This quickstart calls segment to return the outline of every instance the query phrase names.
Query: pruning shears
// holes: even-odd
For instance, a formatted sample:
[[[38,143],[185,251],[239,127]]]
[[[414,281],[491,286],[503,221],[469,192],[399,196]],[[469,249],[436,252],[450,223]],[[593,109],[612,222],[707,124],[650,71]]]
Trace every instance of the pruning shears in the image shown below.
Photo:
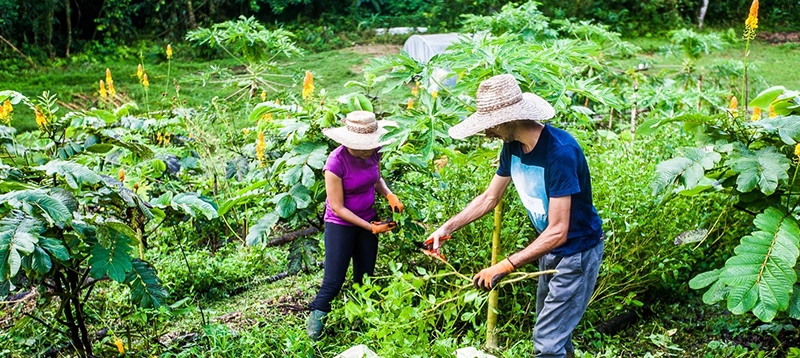
[[[421,249],[422,252],[426,255],[440,260],[444,262],[447,262],[446,258],[438,249],[434,250],[433,247],[433,239],[423,241],[415,241],[414,245]],[[440,238],[440,243],[451,238],[452,236],[448,235]]]

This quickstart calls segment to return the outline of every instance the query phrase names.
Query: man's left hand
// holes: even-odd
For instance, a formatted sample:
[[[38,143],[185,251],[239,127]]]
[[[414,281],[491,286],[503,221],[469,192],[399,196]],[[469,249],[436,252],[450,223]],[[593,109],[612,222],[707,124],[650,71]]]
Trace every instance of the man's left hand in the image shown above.
[[[494,265],[479,272],[473,279],[473,283],[476,288],[481,288],[485,290],[490,290],[503,278],[515,269],[515,268],[507,258],[502,261]]]

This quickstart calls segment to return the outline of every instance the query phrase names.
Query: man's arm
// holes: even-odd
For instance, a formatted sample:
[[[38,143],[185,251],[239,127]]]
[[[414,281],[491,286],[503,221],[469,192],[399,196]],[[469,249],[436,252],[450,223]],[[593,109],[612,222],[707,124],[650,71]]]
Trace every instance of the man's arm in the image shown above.
[[[434,238],[433,251],[437,250],[440,246],[439,239],[465,226],[483,216],[493,209],[499,202],[511,181],[511,177],[506,177],[495,175],[491,181],[487,189],[481,194],[476,197],[460,212],[451,218],[428,238]]]
[[[517,268],[523,265],[534,261],[566,243],[568,235],[571,206],[571,196],[564,196],[566,197],[549,198],[548,225],[546,229],[530,244],[520,251],[508,257],[509,261]]]

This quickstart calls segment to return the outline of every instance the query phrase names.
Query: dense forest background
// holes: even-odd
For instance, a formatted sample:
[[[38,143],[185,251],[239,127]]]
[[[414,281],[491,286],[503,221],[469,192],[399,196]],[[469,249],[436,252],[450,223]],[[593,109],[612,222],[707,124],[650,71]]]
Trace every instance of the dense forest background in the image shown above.
[[[511,1],[495,0],[442,0],[438,1],[408,0],[399,1],[377,0],[161,0],[46,0],[40,1],[0,0],[0,33],[3,43],[0,57],[13,55],[9,44],[35,59],[62,57],[78,51],[92,50],[109,52],[114,50],[114,45],[128,45],[137,41],[152,39],[181,40],[188,30],[244,16],[252,16],[268,26],[287,28],[297,34],[300,45],[312,46],[316,43],[325,43],[327,49],[334,46],[344,33],[355,34],[377,28],[397,26],[416,26],[439,32],[457,30],[461,14],[492,14]],[[626,36],[649,36],[677,27],[696,24],[705,2],[685,0],[614,0],[610,1],[568,0],[564,1],[546,1],[539,7],[543,13],[553,19],[566,18],[595,20]],[[778,0],[764,4],[759,15],[763,31],[797,30],[800,26],[794,17],[800,13],[800,0]],[[732,20],[746,17],[748,0],[726,0],[708,3],[704,18],[704,26],[727,28]]]

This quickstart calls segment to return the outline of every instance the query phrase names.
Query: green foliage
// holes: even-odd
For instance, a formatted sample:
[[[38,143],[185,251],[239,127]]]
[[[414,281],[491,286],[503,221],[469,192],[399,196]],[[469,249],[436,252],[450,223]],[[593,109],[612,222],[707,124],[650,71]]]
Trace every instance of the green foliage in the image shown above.
[[[776,118],[761,120],[760,115],[754,114],[751,123],[742,122],[738,107],[732,107],[727,116],[697,117],[701,120],[693,123],[687,122],[685,127],[702,134],[698,140],[703,147],[689,150],[682,156],[660,163],[652,186],[656,193],[682,192],[691,195],[710,189],[727,192],[737,207],[755,213],[754,230],[751,234],[743,236],[732,257],[726,261],[723,268],[713,270],[695,277],[690,286],[696,290],[712,285],[702,298],[708,304],[726,299],[731,312],[739,314],[750,312],[763,321],[770,322],[781,312],[788,311],[790,316],[795,317],[795,311],[788,309],[796,305],[797,295],[793,294],[797,279],[794,268],[797,264],[799,232],[796,211],[796,194],[791,193],[796,186],[797,150],[786,145],[796,144],[798,132],[790,119],[800,112],[796,93],[782,88],[771,88],[764,91],[749,104],[759,109],[770,110]],[[711,161],[705,153],[714,153]],[[673,187],[680,177],[680,184]]]

